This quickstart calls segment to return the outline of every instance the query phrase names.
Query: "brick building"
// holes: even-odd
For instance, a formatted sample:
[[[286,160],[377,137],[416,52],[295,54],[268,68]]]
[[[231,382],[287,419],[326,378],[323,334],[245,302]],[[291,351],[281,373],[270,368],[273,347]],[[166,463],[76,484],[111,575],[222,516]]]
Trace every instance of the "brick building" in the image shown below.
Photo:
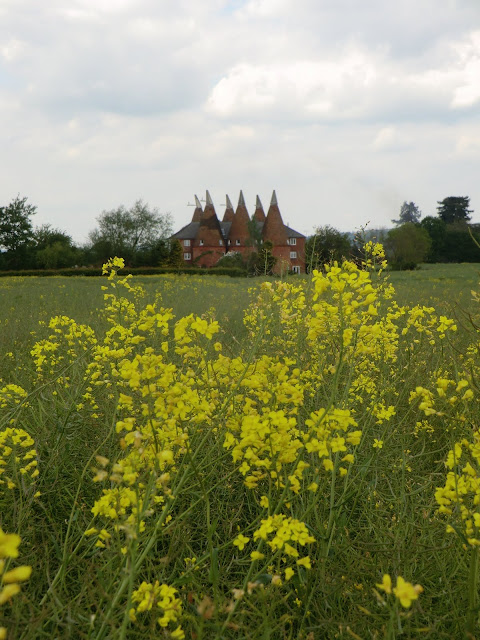
[[[288,269],[298,273],[305,273],[305,236],[284,224],[279,208],[275,191],[273,191],[269,209],[266,215],[259,197],[257,195],[255,213],[250,217],[241,190],[237,207],[235,211],[227,194],[226,199],[226,208],[221,222],[218,218],[211,197],[207,190],[204,210],[196,195],[195,202],[196,206],[190,223],[172,236],[172,240],[177,240],[182,244],[184,262],[193,266],[211,267],[217,263],[220,258],[230,252],[238,252],[246,259],[250,253],[257,251],[263,242],[271,242],[273,256],[277,259],[275,267],[276,272],[284,272]]]

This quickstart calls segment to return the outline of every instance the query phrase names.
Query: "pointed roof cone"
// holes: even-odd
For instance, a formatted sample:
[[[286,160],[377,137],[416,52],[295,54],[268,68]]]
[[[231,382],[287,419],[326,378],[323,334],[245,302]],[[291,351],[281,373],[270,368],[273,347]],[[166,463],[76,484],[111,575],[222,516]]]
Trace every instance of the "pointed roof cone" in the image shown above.
[[[226,198],[226,209],[223,218],[223,222],[232,222],[234,218],[234,211],[233,206],[227,193]]]
[[[201,220],[203,212],[202,206],[200,201],[196,195],[195,196],[195,201],[196,207],[193,214],[192,218],[192,222],[198,222]]]
[[[265,222],[265,213],[263,207],[263,206],[258,195],[256,197],[256,208],[252,218],[253,219],[260,223]]]
[[[281,216],[275,191],[273,191],[269,209],[265,221],[262,232],[263,241],[270,241],[274,246],[279,245],[287,245],[288,236],[287,235],[286,229]]]
[[[218,246],[221,239],[224,243],[224,239],[220,223],[216,214],[212,199],[207,189],[206,194],[206,203],[200,223],[196,239],[203,240],[205,246]]]
[[[245,203],[243,193],[241,190],[240,193],[238,203],[229,233],[229,238],[233,245],[237,245],[237,241],[244,246],[250,237],[249,226],[250,218]]]

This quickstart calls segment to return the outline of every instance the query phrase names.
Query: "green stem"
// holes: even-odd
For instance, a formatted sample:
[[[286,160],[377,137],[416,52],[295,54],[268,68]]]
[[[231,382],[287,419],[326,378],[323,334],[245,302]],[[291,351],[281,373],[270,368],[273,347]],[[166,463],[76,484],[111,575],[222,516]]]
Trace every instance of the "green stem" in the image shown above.
[[[473,547],[471,551],[469,576],[468,583],[468,609],[466,631],[473,636],[474,631],[477,629],[476,623],[478,614],[478,607],[477,603],[478,597],[477,591],[478,591],[478,547]]]

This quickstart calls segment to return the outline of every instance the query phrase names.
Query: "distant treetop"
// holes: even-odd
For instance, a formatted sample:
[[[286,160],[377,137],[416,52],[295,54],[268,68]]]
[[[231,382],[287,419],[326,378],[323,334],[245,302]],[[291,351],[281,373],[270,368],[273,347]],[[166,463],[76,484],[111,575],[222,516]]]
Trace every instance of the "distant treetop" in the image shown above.
[[[398,220],[392,220],[393,223],[398,226],[409,222],[414,223],[419,223],[422,214],[418,207],[414,202],[410,202],[404,201],[401,206],[399,218]]]
[[[442,220],[447,224],[451,224],[457,222],[468,222],[471,218],[470,214],[474,211],[469,209],[470,203],[470,197],[456,197],[452,196],[442,199],[444,200],[438,202],[437,213]]]

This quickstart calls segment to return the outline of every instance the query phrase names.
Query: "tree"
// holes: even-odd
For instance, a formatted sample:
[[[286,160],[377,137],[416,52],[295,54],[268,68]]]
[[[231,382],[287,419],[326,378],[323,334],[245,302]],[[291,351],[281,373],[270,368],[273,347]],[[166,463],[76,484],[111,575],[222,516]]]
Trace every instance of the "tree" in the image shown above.
[[[431,239],[431,247],[426,257],[426,261],[434,263],[444,261],[445,242],[447,229],[447,226],[440,217],[428,216],[421,221],[421,225],[428,233]]]
[[[246,265],[243,257],[241,252],[230,251],[223,256],[222,255],[214,267],[220,267],[237,268],[242,269],[246,271]]]
[[[70,267],[78,263],[81,251],[74,244],[72,238],[66,233],[47,224],[45,224],[40,227],[36,228],[33,235],[33,249],[35,253],[35,266],[51,269]]]
[[[317,228],[313,236],[308,237],[305,246],[305,260],[308,271],[319,268],[330,261],[335,260],[340,261],[349,255],[352,249],[348,234],[342,233],[331,226],[327,225],[322,227]]]
[[[413,202],[407,203],[405,200],[401,206],[399,218],[398,220],[392,220],[393,223],[397,225],[401,225],[409,222],[414,223],[418,223],[421,217],[421,213],[417,205]]]
[[[277,258],[273,256],[273,245],[271,241],[266,241],[261,246],[258,252],[252,252],[248,255],[247,262],[247,271],[249,275],[273,275],[275,266],[277,262]]]
[[[470,197],[456,197],[450,196],[438,202],[437,213],[442,220],[447,224],[462,223],[467,223],[471,217],[470,215],[473,211],[469,209],[470,203]]]
[[[35,228],[32,239],[37,251],[42,250],[55,243],[60,243],[70,247],[73,247],[73,240],[68,234],[61,230],[54,228],[49,224],[44,224],[39,227]]]
[[[149,205],[138,199],[130,209],[126,209],[124,205],[109,211],[103,211],[98,219],[99,227],[88,235],[98,259],[104,259],[116,255],[124,258],[129,262],[134,261],[138,252],[152,249],[159,240],[165,240],[172,234],[172,217],[170,213],[160,214],[157,208],[150,209]]]
[[[185,265],[183,258],[183,248],[181,244],[178,240],[173,240],[175,241],[171,242],[169,254],[167,260],[167,264],[172,267],[176,268],[180,268]]]
[[[269,241],[265,241],[262,246],[258,255],[258,264],[257,262],[258,273],[264,275],[273,275],[275,266],[277,261],[273,254],[273,244]]]
[[[428,254],[431,246],[431,239],[427,231],[422,227],[411,222],[409,222],[388,232],[386,247],[389,254],[390,254],[391,266],[398,269],[414,269],[418,262],[423,262]]]
[[[0,207],[0,251],[4,252],[2,262],[4,267],[9,268],[15,268],[28,267],[28,261],[30,257],[28,254],[28,248],[33,236],[33,229],[30,217],[36,213],[36,207],[27,203],[27,197],[22,198],[18,195],[11,203],[4,207]]]

